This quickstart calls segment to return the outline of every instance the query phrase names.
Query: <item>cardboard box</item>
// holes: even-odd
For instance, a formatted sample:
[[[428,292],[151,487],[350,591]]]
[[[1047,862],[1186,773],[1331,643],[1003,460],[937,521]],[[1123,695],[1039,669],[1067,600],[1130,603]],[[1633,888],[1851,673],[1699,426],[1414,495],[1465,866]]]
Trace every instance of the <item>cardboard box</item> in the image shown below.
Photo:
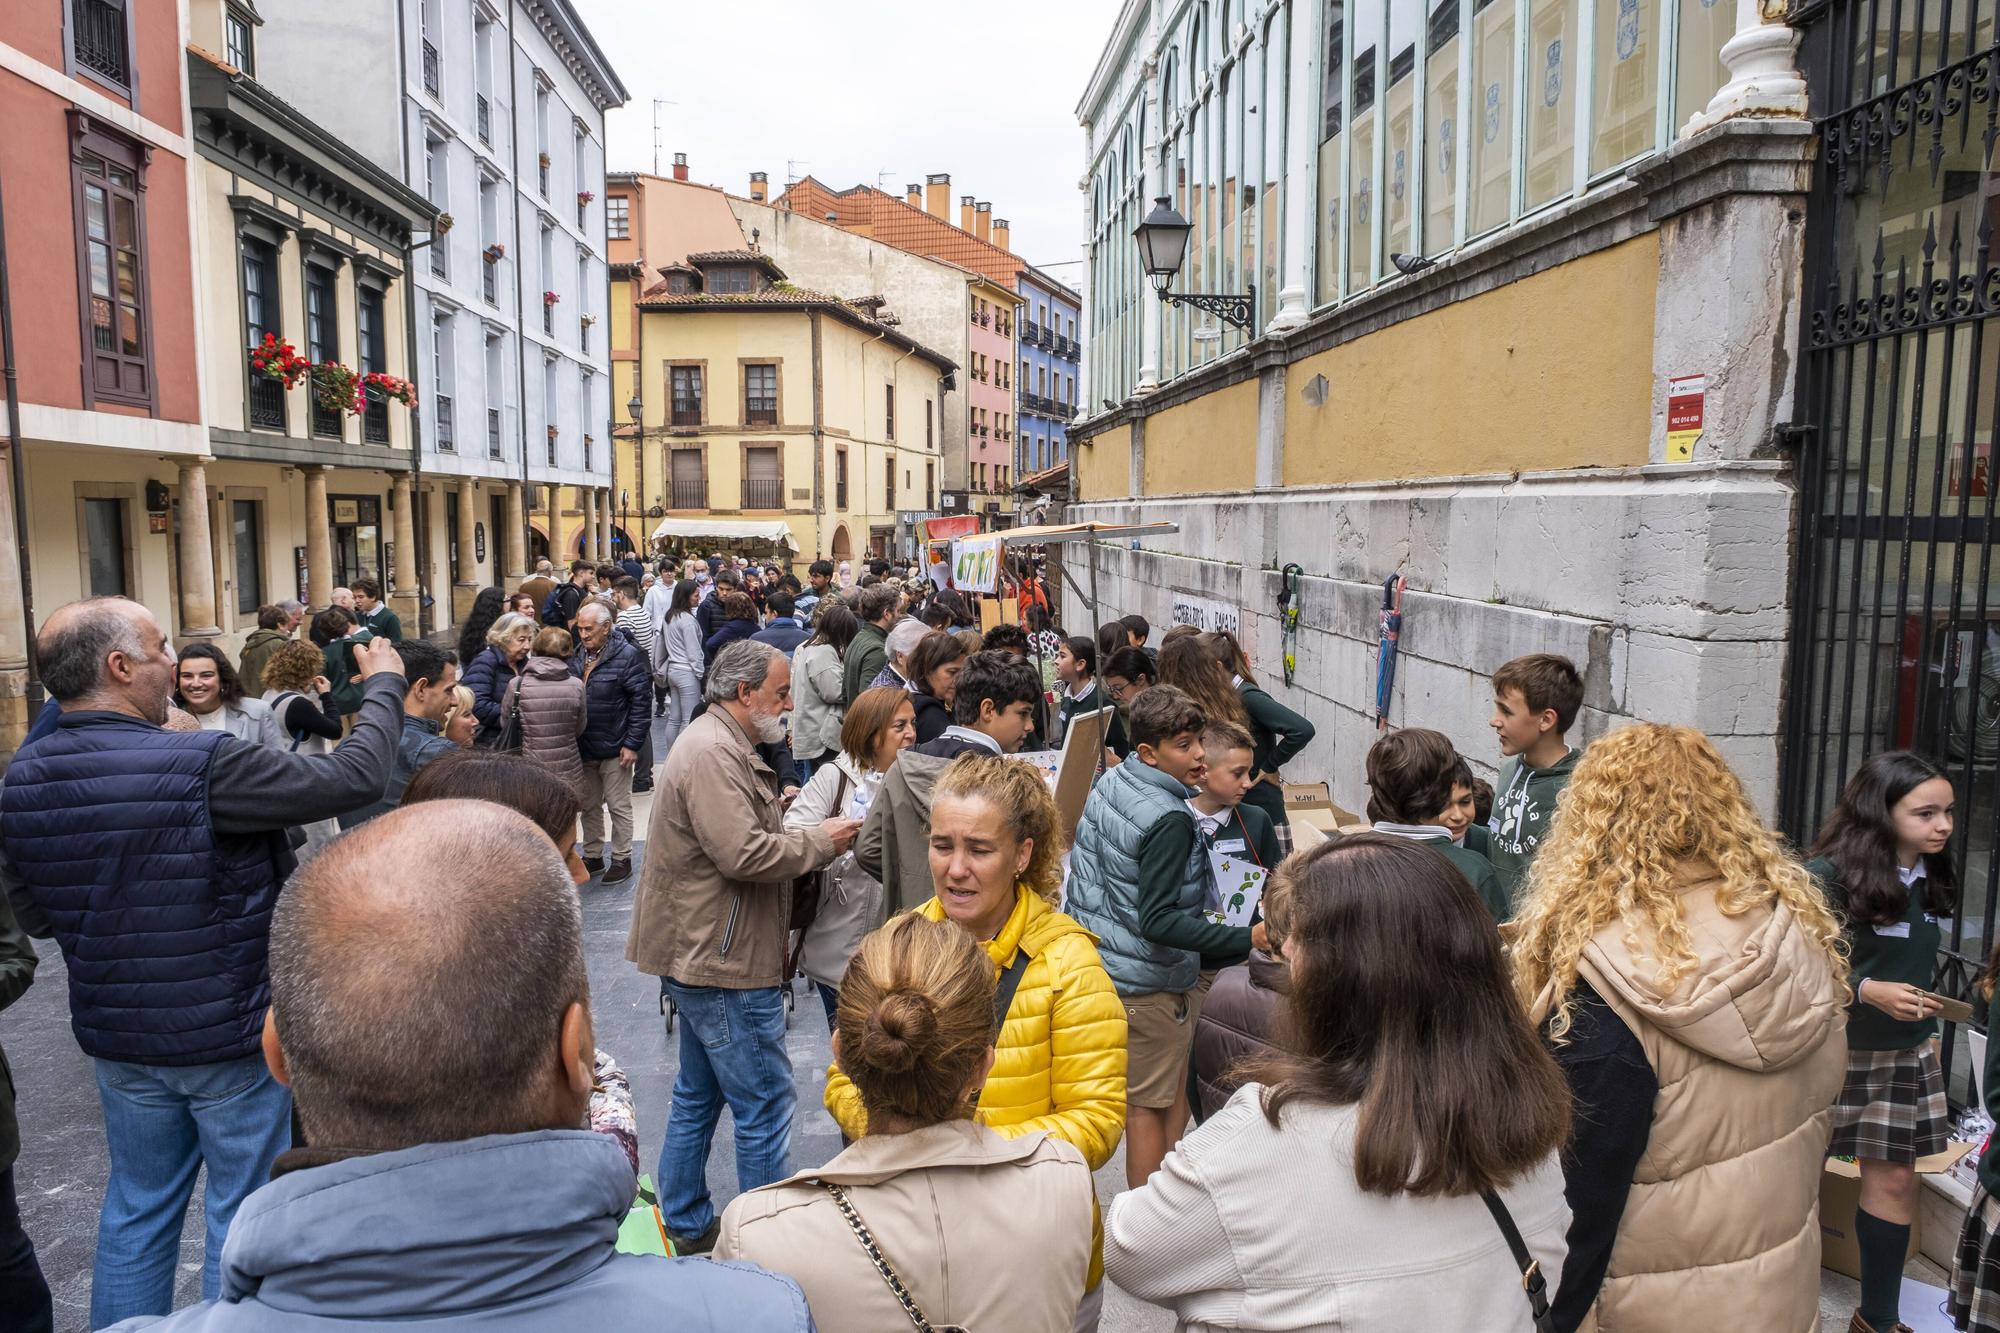
[[[1828,1158],[1823,1169],[1820,1208],[1823,1267],[1858,1280],[1860,1276],[1858,1246],[1853,1234],[1853,1221],[1860,1194],[1859,1168],[1854,1162],[1837,1158]],[[1915,1166],[1919,1176],[1942,1174],[1977,1144],[1953,1140],[1943,1152],[1919,1159]],[[1921,1208],[1912,1226],[1906,1262],[1921,1251],[1924,1231],[1925,1209]],[[1953,1243],[1958,1229],[1954,1224],[1951,1229]]]

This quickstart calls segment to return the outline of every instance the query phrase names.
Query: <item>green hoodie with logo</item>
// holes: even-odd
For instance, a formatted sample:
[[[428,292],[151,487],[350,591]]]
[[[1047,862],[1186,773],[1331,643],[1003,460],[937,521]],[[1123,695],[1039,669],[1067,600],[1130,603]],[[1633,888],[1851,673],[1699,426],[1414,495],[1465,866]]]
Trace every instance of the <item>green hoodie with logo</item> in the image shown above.
[[[1507,759],[1500,769],[1489,824],[1490,838],[1489,857],[1512,903],[1517,910],[1525,887],[1528,868],[1551,827],[1558,799],[1582,752],[1573,747],[1560,760],[1546,768],[1530,768],[1520,755]]]

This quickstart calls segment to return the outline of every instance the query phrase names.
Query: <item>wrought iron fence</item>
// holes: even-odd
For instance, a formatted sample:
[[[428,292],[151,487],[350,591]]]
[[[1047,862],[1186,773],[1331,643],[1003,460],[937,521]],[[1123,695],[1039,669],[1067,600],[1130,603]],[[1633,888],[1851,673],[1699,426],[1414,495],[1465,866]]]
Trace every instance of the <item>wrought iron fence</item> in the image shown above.
[[[248,399],[251,428],[284,432],[288,426],[286,389],[281,382],[260,374],[253,374],[250,379]]]
[[[127,7],[123,0],[72,0],[71,11],[72,40],[76,62],[121,87],[129,87],[131,78]]]
[[[741,508],[747,510],[774,510],[783,508],[783,479],[746,479],[741,480]]]
[[[441,452],[455,452],[453,402],[451,396],[440,394],[433,399],[433,417],[437,450]]]

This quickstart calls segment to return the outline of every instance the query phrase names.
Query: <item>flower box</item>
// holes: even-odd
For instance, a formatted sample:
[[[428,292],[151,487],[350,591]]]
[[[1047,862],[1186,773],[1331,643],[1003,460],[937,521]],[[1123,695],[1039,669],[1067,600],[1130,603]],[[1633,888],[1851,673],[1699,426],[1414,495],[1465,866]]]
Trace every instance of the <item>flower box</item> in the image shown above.
[[[292,344],[281,341],[274,333],[266,333],[260,344],[250,350],[250,360],[253,371],[269,379],[280,382],[288,389],[298,386],[312,370],[311,363],[299,355]]]

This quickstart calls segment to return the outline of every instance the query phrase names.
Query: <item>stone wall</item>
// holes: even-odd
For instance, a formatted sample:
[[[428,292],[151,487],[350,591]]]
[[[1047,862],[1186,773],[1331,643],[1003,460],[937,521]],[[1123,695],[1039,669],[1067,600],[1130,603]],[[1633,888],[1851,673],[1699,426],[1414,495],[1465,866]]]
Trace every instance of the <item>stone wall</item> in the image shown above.
[[[1775,807],[1780,704],[1786,641],[1792,494],[1786,468],[1765,460],[1460,478],[1430,482],[1214,494],[1074,505],[1072,519],[1175,522],[1176,535],[1096,547],[1101,617],[1139,612],[1164,630],[1176,591],[1236,605],[1244,615],[1244,640],[1260,680],[1275,696],[1314,721],[1320,736],[1287,770],[1288,779],[1329,781],[1339,804],[1357,810],[1364,803],[1363,758],[1376,733],[1374,706],[1382,580],[1398,572],[1408,580],[1390,723],[1440,729],[1489,777],[1500,760],[1490,731],[1491,673],[1510,657],[1543,650],[1569,656],[1584,674],[1587,700],[1574,737],[1587,741],[1626,721],[1643,720],[1696,726],[1712,736],[1767,816]],[[1305,569],[1294,684],[1283,683],[1278,571],[1290,561]],[[1072,574],[1088,589],[1085,562],[1075,560]],[[1080,632],[1085,615],[1071,613],[1069,630]]]

